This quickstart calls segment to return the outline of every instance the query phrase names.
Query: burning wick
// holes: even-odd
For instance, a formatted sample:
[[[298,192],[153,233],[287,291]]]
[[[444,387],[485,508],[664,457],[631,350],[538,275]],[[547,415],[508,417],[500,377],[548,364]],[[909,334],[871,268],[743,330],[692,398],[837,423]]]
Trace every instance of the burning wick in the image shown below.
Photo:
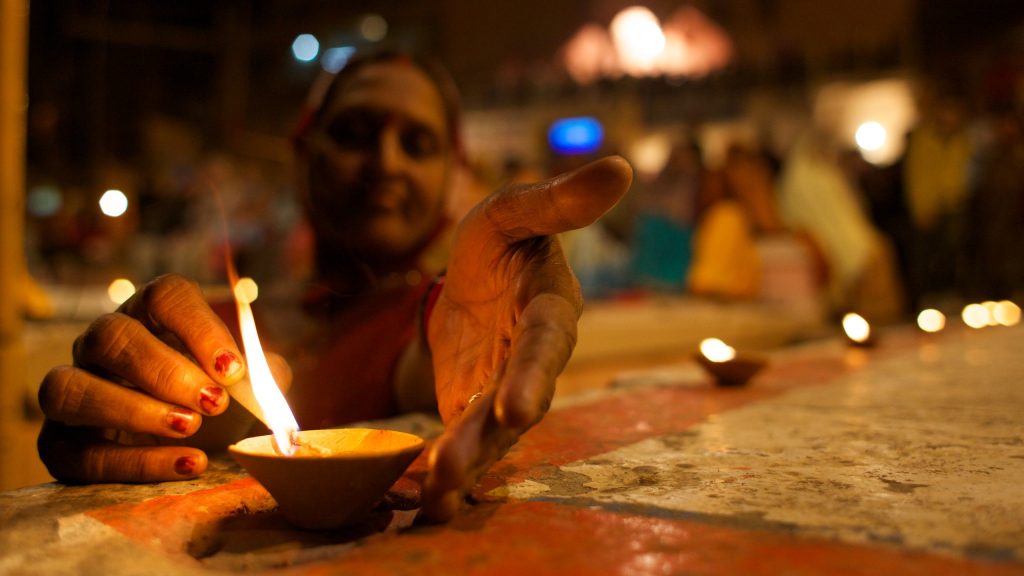
[[[849,340],[854,344],[863,346],[871,343],[871,329],[869,323],[861,316],[855,313],[849,313],[844,316],[842,323],[844,331]]]
[[[717,338],[709,338],[703,340],[700,345],[700,351],[710,361],[719,363],[723,362],[727,362],[734,359],[736,355],[735,349]]]

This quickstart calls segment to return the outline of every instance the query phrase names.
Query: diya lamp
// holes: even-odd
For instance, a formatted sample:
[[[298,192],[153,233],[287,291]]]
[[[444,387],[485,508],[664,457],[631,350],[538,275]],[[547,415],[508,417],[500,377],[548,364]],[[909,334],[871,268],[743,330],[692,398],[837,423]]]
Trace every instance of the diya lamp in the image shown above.
[[[877,344],[877,340],[867,320],[858,314],[850,312],[843,317],[842,324],[845,336],[850,345],[863,348],[872,347]]]
[[[930,334],[938,333],[944,329],[946,324],[946,317],[940,310],[929,308],[921,311],[918,315],[916,321],[918,326],[921,331]]]
[[[734,348],[717,338],[709,338],[701,341],[699,353],[695,354],[696,361],[714,378],[716,385],[733,387],[744,385],[767,364],[767,360],[763,357],[747,354],[738,354]]]
[[[234,459],[268,490],[289,522],[298,527],[308,529],[329,529],[357,523],[365,517],[424,448],[424,441],[415,435],[389,430],[354,429],[336,429],[301,431],[268,366],[257,332],[248,299],[236,289],[235,296],[249,375],[248,380],[228,387],[229,393],[273,431],[271,435],[244,439],[228,448]],[[231,269],[233,289],[237,284]]]

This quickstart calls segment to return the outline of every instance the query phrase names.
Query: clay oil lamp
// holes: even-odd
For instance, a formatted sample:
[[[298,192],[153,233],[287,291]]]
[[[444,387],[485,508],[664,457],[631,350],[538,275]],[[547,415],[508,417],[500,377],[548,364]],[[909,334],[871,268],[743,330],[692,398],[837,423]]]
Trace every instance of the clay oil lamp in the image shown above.
[[[282,514],[295,526],[306,529],[331,529],[358,523],[365,517],[424,448],[424,441],[415,435],[389,430],[354,429],[334,429],[301,431],[268,366],[256,329],[249,301],[242,292],[235,290],[241,333],[249,371],[249,378],[230,387],[231,395],[272,430],[272,435],[248,438],[228,447],[236,461],[267,489],[276,501]],[[237,284],[232,276],[232,287]]]
[[[918,315],[916,321],[919,328],[922,332],[929,334],[937,333],[943,330],[946,324],[946,317],[940,310],[929,308],[921,311]]]
[[[877,342],[870,325],[863,317],[858,314],[850,312],[844,315],[842,322],[844,333],[848,343],[853,346],[865,348],[875,346]]]
[[[701,341],[699,353],[694,355],[697,361],[713,378],[717,385],[730,387],[743,386],[767,364],[767,360],[759,356],[748,354],[738,354],[736,350],[718,338],[709,338]]]

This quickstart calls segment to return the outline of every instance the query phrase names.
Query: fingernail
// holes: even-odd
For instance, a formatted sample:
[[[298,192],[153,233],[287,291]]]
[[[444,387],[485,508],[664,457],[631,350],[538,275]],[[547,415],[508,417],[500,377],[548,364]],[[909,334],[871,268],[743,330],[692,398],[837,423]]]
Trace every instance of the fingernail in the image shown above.
[[[224,399],[224,389],[216,386],[208,386],[201,389],[200,405],[206,413],[213,413],[222,403]]]
[[[174,464],[175,472],[180,475],[185,476],[193,475],[197,464],[196,458],[189,456],[185,456],[177,459]]]
[[[242,361],[233,353],[227,350],[223,350],[216,355],[215,360],[214,367],[217,373],[223,377],[229,377],[234,375],[242,369]]]
[[[169,427],[176,432],[182,434],[186,434],[194,419],[195,414],[191,411],[181,408],[172,408],[167,415],[167,422]]]

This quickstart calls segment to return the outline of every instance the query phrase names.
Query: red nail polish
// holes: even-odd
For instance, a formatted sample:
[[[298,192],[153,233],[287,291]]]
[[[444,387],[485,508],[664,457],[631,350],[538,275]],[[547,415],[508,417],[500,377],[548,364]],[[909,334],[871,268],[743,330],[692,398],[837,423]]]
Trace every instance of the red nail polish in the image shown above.
[[[201,391],[200,404],[204,411],[208,413],[214,412],[223,402],[225,393],[223,388],[212,386],[206,386]]]
[[[176,432],[183,434],[187,433],[188,429],[193,421],[195,414],[188,410],[180,408],[172,408],[167,415],[167,422],[170,428]]]
[[[226,377],[233,374],[239,370],[242,366],[241,362],[236,355],[229,351],[223,351],[216,356],[214,366],[217,373],[223,377]]]
[[[196,458],[189,456],[177,458],[174,464],[175,472],[180,475],[185,476],[193,475],[197,464]]]

